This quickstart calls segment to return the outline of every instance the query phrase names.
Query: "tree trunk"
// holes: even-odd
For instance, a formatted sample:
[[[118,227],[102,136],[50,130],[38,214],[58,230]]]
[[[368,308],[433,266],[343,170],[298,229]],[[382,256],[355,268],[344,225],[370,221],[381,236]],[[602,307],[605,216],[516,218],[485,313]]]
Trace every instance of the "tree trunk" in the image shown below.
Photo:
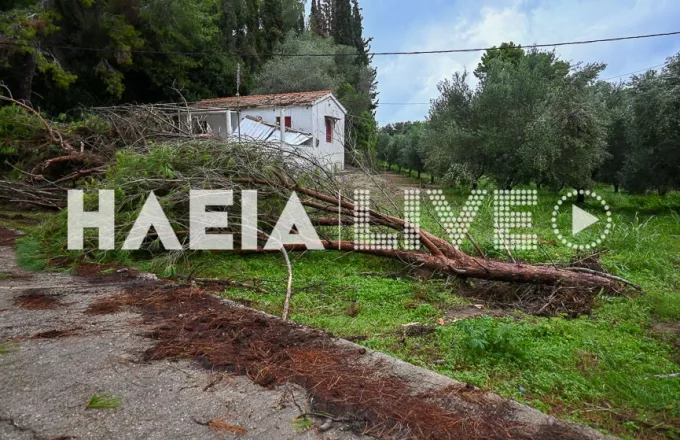
[[[17,55],[18,62],[15,69],[16,89],[14,92],[14,98],[20,101],[31,101],[32,91],[32,83],[35,71],[35,56],[32,52],[23,54]]]
[[[419,181],[421,177],[421,170],[418,170],[417,173],[417,177]]]
[[[458,257],[442,255],[433,255],[423,252],[399,250],[356,250],[352,241],[322,241],[326,250],[334,250],[363,253],[395,259],[420,267],[424,267],[433,271],[446,275],[505,282],[547,285],[562,285],[579,286],[589,288],[603,288],[609,291],[616,290],[617,284],[615,280],[592,274],[557,268],[550,266],[538,266],[515,263],[508,263],[477,258],[461,253]],[[302,244],[284,245],[287,251],[307,251],[306,245]]]
[[[615,193],[619,193],[619,184],[614,184],[614,187]]]
[[[433,174],[431,174],[430,180],[430,184],[434,184],[435,182],[435,178]]]
[[[393,258],[414,266],[425,267],[445,275],[509,282],[554,285],[567,285],[600,288],[610,291],[616,291],[621,279],[615,280],[609,276],[597,272],[589,273],[580,272],[575,269],[528,265],[520,263],[509,263],[474,257],[457,249],[449,242],[420,228],[420,239],[427,252],[408,250],[384,250],[374,249],[357,251],[385,257]],[[349,219],[353,214],[354,204],[346,200],[339,200],[334,196],[299,186],[293,185],[294,190],[317,201],[307,200],[302,205],[345,216]],[[400,231],[408,224],[402,219],[370,209],[370,223]],[[355,243],[350,241],[329,241],[323,241],[325,249],[356,251]],[[290,250],[306,250],[305,244],[285,247]]]
[[[585,194],[582,189],[578,189],[577,202],[578,204],[582,204],[585,203]]]

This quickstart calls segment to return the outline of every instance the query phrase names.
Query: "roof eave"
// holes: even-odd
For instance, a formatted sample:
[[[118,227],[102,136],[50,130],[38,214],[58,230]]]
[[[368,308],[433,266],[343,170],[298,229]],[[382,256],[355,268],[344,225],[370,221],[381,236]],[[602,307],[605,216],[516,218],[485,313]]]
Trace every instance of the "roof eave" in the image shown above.
[[[332,92],[325,95],[323,96],[312,103],[312,105],[315,105],[325,100],[329,97],[338,105],[345,115],[349,114],[348,113],[346,109],[341,103],[335,96]]]

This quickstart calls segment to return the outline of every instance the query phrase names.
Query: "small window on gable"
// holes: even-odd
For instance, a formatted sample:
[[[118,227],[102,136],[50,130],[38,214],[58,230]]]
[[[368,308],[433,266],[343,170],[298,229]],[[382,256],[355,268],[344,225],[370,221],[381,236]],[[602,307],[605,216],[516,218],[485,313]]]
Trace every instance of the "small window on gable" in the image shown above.
[[[291,116],[285,116],[285,127],[288,128],[292,128],[292,120]],[[279,126],[280,126],[280,117],[276,117],[276,125]]]
[[[328,143],[332,143],[333,141],[333,133],[335,122],[335,120],[331,117],[326,116],[325,118],[326,134],[326,142]]]

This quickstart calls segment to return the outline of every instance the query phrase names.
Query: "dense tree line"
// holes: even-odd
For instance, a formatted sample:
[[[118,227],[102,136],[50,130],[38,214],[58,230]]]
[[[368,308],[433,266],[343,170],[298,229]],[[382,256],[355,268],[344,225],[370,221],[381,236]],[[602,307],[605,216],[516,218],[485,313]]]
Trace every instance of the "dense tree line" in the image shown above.
[[[181,97],[190,101],[209,97],[232,96],[237,92],[237,71],[240,67],[239,93],[300,91],[324,88],[333,89],[352,114],[350,120],[365,121],[375,127],[373,113],[376,94],[375,71],[367,54],[370,41],[363,38],[362,19],[358,0],[337,0],[320,3],[315,0],[309,27],[305,24],[305,0],[4,0],[0,5],[0,76],[15,98],[32,102],[34,106],[52,115],[80,108],[132,102],[140,103],[178,101]],[[321,52],[338,56],[293,59],[286,56],[293,53]],[[371,134],[355,141],[366,148],[373,148],[375,133]],[[296,82],[301,60],[311,72]],[[366,127],[351,127],[352,133],[366,133]],[[318,14],[316,6],[322,6],[325,12]]]
[[[433,101],[426,123],[394,123],[381,129],[377,144],[377,156],[379,160],[418,172],[425,170],[449,183],[474,185],[484,176],[504,188],[527,184],[557,188],[589,188],[596,182],[608,183],[635,192],[654,190],[663,193],[680,186],[680,54],[672,57],[660,72],[651,70],[624,83],[614,84],[597,79],[605,64],[572,64],[559,60],[554,52],[523,49],[510,42],[486,52],[474,73],[478,82],[474,88],[467,72],[459,72],[439,84],[440,96]]]
[[[377,137],[377,126],[374,115],[377,96],[376,70],[372,67],[369,53],[371,39],[364,39],[361,11],[358,0],[312,0],[309,22],[309,32],[298,33],[290,32],[273,57],[266,62],[255,76],[255,93],[277,93],[299,91],[332,90],[348,111],[347,144],[361,153],[373,156]],[[335,56],[319,56],[332,53]]]

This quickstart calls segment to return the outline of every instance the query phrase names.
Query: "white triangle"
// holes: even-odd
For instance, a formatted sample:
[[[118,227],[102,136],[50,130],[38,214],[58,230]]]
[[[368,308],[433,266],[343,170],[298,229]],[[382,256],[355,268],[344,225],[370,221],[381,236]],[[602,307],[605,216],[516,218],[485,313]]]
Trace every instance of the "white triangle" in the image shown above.
[[[579,233],[583,230],[596,223],[600,220],[599,219],[575,205],[572,205],[572,235],[575,235]]]

